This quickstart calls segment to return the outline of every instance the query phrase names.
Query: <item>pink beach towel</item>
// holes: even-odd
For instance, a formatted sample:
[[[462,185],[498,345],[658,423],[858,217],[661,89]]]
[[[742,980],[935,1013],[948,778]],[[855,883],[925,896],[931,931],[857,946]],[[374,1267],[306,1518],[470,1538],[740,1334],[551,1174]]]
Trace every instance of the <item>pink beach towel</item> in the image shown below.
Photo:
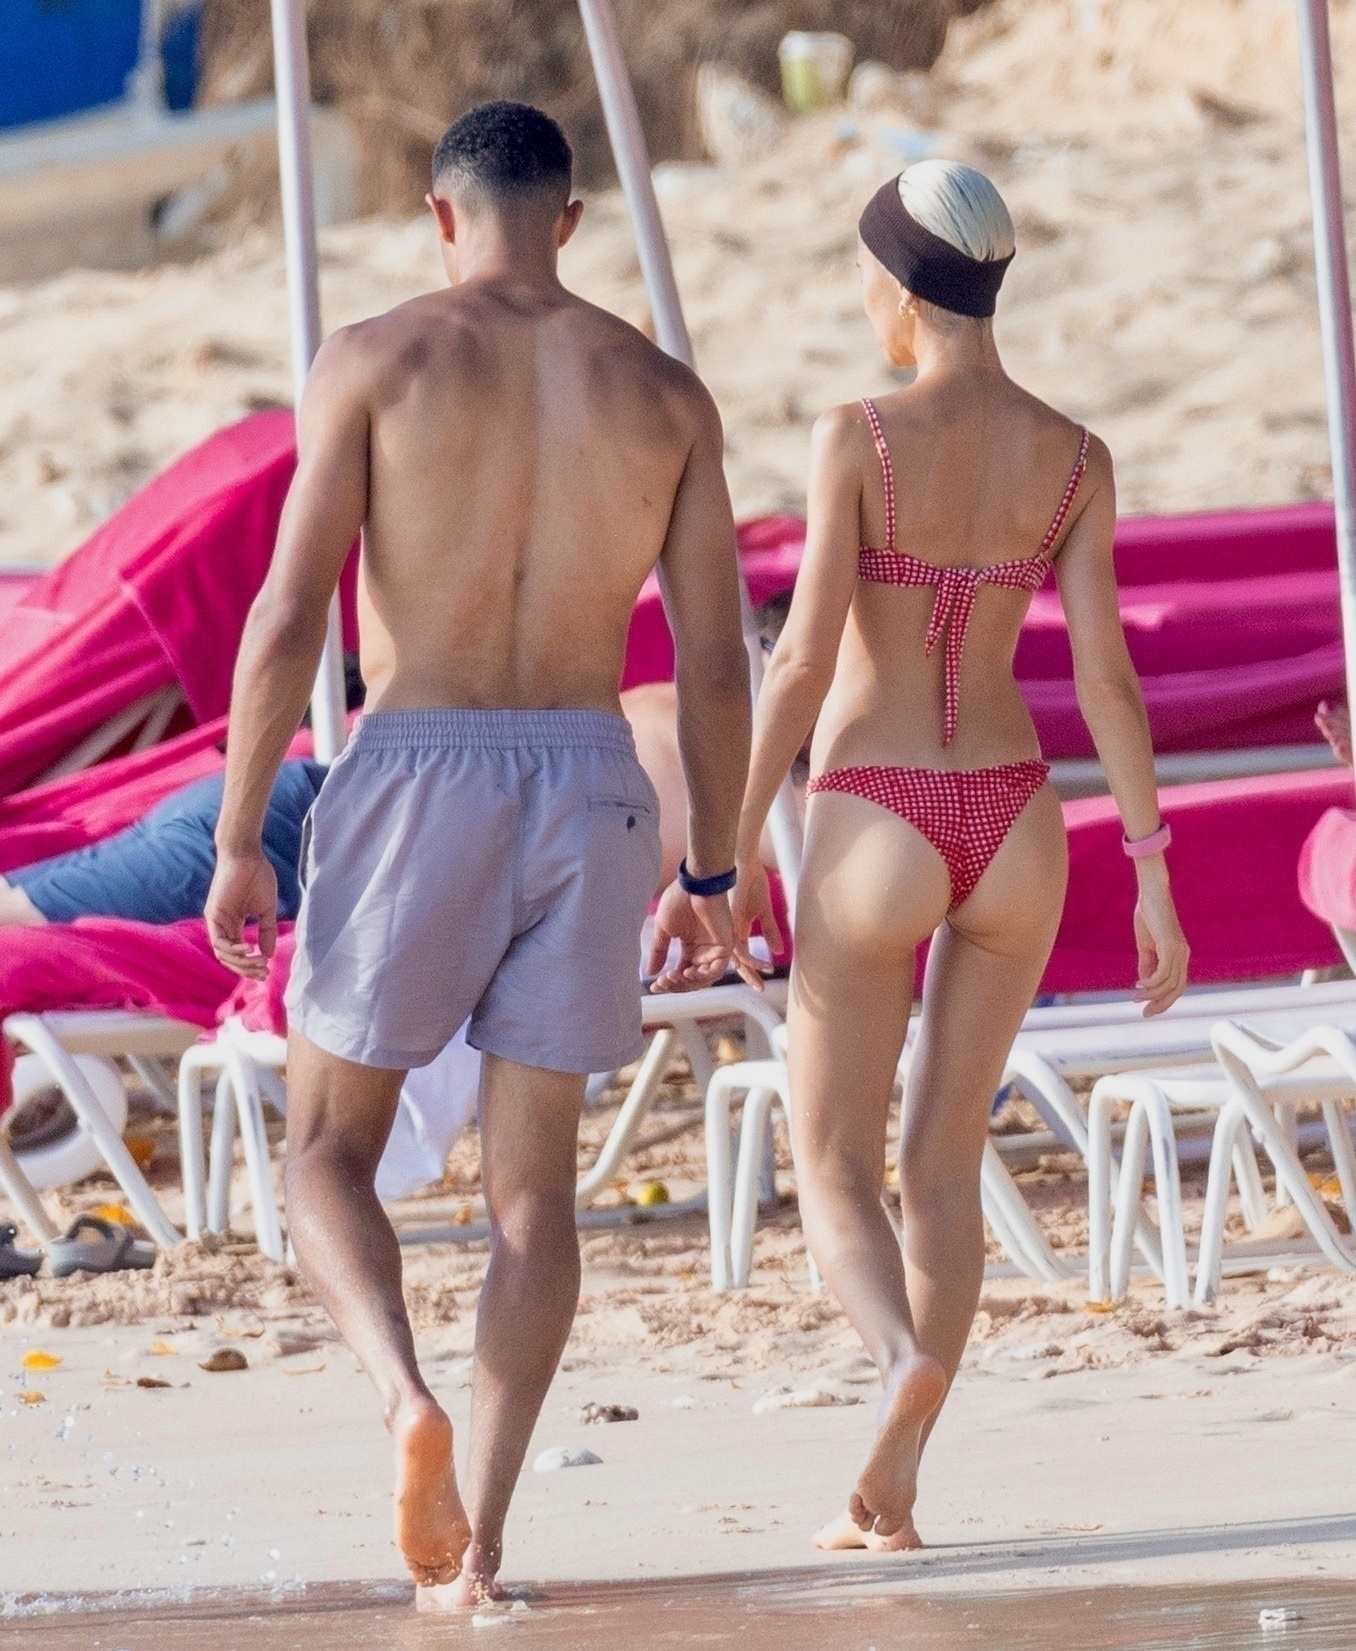
[[[1190,978],[1197,983],[1260,979],[1340,961],[1331,931],[1307,909],[1297,889],[1295,868],[1305,841],[1325,811],[1350,798],[1351,776],[1345,771],[1324,770],[1169,788],[1160,792],[1161,809],[1175,836],[1168,856],[1182,923],[1192,950]],[[1065,913],[1041,990],[1048,992],[1130,988],[1136,975],[1132,925],[1135,891],[1133,868],[1121,850],[1121,823],[1112,798],[1094,798],[1064,804],[1070,851],[1070,881]]]
[[[1167,752],[1313,742],[1312,711],[1320,698],[1343,693],[1343,659],[1332,506],[1317,504],[1265,510],[1122,519],[1116,529],[1116,563],[1129,648],[1142,678],[1156,749]],[[1053,580],[1035,597],[1016,652],[1015,668],[1047,758],[1084,758],[1095,754],[1075,698],[1066,622]],[[746,524],[739,529],[741,555],[753,602],[759,602],[793,584],[804,542],[804,522],[785,514]],[[655,580],[643,588],[631,626],[623,686],[671,679],[675,659]]]
[[[37,1013],[65,1009],[120,1009],[152,1012],[207,1028],[216,1023],[216,1011],[236,986],[238,978],[216,961],[201,920],[158,926],[113,919],[87,918],[68,925],[8,928],[0,932],[0,1025],[10,1013]],[[7,1079],[0,1087],[0,1113],[11,1103]]]
[[[214,435],[139,492],[62,564],[32,584],[0,617],[0,798],[28,785],[113,716],[152,692],[177,684],[188,703],[172,733],[225,715],[243,622],[272,558],[281,508],[296,463],[292,416],[286,412],[260,413]],[[354,637],[355,554],[340,581],[347,639]]]

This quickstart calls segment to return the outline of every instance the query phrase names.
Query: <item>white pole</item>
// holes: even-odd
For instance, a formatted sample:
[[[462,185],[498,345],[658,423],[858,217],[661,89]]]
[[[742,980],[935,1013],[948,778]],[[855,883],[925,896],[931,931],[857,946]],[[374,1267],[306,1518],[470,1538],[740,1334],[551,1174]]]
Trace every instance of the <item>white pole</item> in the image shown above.
[[[653,185],[648,149],[609,0],[578,0],[613,154],[632,223],[640,266],[650,302],[657,342],[668,354],[693,367],[694,353],[682,310],[670,252]],[[769,829],[789,908],[794,912],[801,853],[800,809],[788,781],[771,813]],[[763,651],[753,620],[747,589],[740,578],[741,617],[755,695],[763,677]]]
[[[303,0],[271,0],[275,72],[279,166],[288,286],[291,363],[295,405],[299,408],[310,367],[321,341],[320,304],[311,141],[309,70]],[[344,675],[340,608],[337,595],[330,605],[325,645],[311,701],[316,760],[328,763],[338,756],[346,741]]]
[[[1315,253],[1333,482],[1348,704],[1356,708],[1356,399],[1356,355],[1354,351],[1350,283],[1346,243],[1327,0],[1298,0],[1298,17]]]
[[[162,7],[163,0],[142,0],[138,60],[128,80],[127,88],[130,101],[142,113],[155,115],[164,113],[164,75],[160,52],[163,32]]]

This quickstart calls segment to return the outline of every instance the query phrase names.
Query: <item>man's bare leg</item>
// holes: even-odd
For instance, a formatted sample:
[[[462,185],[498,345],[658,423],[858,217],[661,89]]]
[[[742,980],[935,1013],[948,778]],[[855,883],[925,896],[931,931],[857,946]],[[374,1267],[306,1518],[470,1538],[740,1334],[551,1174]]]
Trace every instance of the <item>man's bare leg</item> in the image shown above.
[[[404,1073],[362,1066],[327,1054],[295,1032],[289,1040],[286,1202],[290,1233],[305,1275],[378,1389],[396,1448],[395,1524],[397,1542],[414,1581],[428,1586],[455,1579],[471,1534],[452,1468],[452,1425],[421,1377],[402,1293],[402,1265],[398,1242],[374,1189],[376,1170],[390,1131]]]
[[[491,1258],[478,1309],[467,1491],[472,1532],[453,1602],[473,1605],[496,1596],[505,1518],[537,1419],[573,1323],[579,1295],[580,1265],[574,1206],[578,1126],[586,1078],[523,1066],[500,1057],[485,1056],[480,1105],[482,1179],[491,1229]]]

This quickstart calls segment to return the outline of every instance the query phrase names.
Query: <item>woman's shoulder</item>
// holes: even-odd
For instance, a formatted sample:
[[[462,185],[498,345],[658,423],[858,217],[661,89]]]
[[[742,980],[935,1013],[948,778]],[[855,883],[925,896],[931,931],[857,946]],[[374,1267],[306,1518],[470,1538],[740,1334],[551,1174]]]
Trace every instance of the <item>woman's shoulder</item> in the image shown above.
[[[811,429],[811,446],[817,462],[859,465],[876,452],[876,439],[867,400],[860,399],[828,408],[817,416]]]
[[[1112,460],[1110,451],[1104,441],[1080,421],[1034,396],[1029,391],[1021,390],[1020,395],[1027,411],[1043,439],[1060,451],[1070,447],[1080,449],[1082,437],[1086,436],[1085,475],[1090,481],[1112,474]]]

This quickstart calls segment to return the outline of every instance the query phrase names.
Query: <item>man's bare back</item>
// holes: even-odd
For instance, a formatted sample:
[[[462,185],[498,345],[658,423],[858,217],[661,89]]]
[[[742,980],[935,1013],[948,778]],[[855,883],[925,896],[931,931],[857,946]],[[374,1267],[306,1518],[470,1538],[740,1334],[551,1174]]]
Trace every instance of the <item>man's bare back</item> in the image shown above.
[[[330,344],[369,410],[370,479],[360,600],[363,669],[373,710],[433,705],[618,709],[617,689],[629,619],[641,585],[661,554],[690,452],[712,438],[713,409],[695,377],[621,320],[571,295],[501,278],[422,297],[337,336]]]
[[[453,1585],[456,1605],[494,1594],[509,1500],[572,1320],[580,1283],[574,1205],[577,1128],[586,1075],[631,1061],[641,1051],[638,936],[661,862],[656,799],[620,710],[618,687],[631,608],[656,564],[676,645],[679,742],[690,798],[687,871],[660,899],[652,969],[677,940],[681,957],[655,983],[666,990],[711,984],[732,957],[727,888],[747,765],[750,711],[733,530],[717,412],[696,378],[623,323],[568,294],[556,276],[556,257],[583,209],[569,198],[569,145],[546,116],[518,104],[472,110],[439,143],[430,199],[450,286],[334,336],[318,354],[299,415],[299,461],[268,580],[247,625],[235,677],[217,869],[206,913],[217,955],[244,974],[262,975],[276,938],[276,884],[258,841],[264,805],[316,674],[330,599],[355,535],[364,534],[359,621],[368,706],[350,745],[332,767],[310,817],[307,880],[289,989],[287,1216],[302,1267],[377,1387],[396,1446],[396,1541],[416,1582]],[[399,1247],[372,1185],[406,1069],[428,1063],[465,1021],[485,1058],[478,1116],[493,1256],[480,1303],[465,1505],[453,1470],[451,1425],[421,1376],[401,1295]]]

